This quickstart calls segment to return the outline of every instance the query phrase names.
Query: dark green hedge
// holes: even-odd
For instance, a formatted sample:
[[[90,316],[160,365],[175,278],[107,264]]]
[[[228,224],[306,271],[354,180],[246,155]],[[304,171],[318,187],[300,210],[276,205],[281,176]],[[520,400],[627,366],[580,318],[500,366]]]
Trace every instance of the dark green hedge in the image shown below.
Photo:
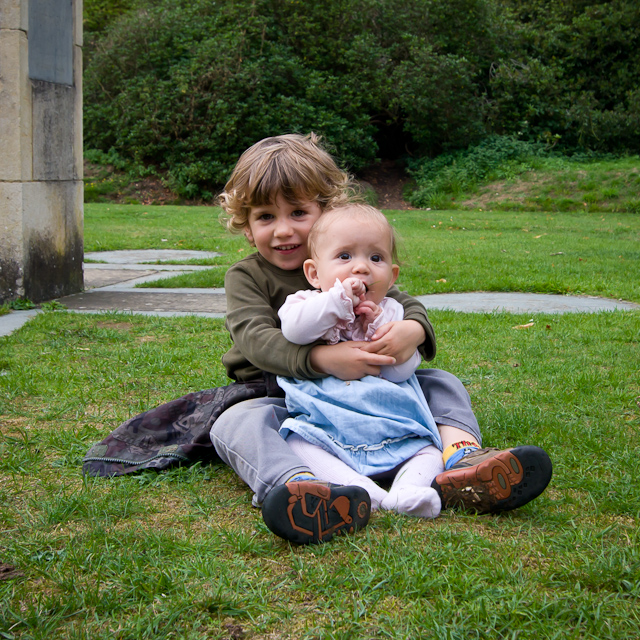
[[[590,0],[504,0],[513,9],[518,31],[517,48],[492,68],[491,88],[492,116],[490,124],[494,131],[519,135],[530,140],[559,141],[563,147],[609,152],[637,151],[640,146],[640,2],[633,0],[595,1]]]
[[[402,155],[429,156],[466,147],[494,132],[529,140],[610,150],[630,149],[639,142],[638,107],[640,102],[639,11],[634,0],[601,3],[573,0],[558,8],[556,2],[508,0],[344,0],[317,2],[302,0],[125,0],[113,3],[92,1],[103,10],[87,47],[85,81],[85,138],[87,147],[115,154],[136,164],[163,169],[183,196],[208,195],[224,182],[239,154],[256,140],[279,133],[315,131],[323,134],[341,163],[356,172],[377,158]]]

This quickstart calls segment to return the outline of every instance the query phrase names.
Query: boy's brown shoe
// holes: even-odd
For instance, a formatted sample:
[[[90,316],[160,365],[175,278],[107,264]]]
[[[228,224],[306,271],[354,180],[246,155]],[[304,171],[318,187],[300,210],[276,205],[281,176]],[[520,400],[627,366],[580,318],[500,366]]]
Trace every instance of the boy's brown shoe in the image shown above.
[[[541,494],[549,483],[552,475],[552,465],[549,457],[543,449],[533,446],[523,446],[510,449],[479,449],[468,454],[450,469],[438,475],[431,486],[440,494],[443,508],[457,507],[483,513],[494,513],[514,509],[529,502]]]
[[[299,544],[310,544],[329,541],[336,534],[354,531],[365,527],[369,520],[371,507],[369,495],[365,489],[355,486],[342,486],[311,479],[310,480],[294,481],[274,487],[264,500],[262,507],[262,515],[265,522],[272,532],[288,541]]]

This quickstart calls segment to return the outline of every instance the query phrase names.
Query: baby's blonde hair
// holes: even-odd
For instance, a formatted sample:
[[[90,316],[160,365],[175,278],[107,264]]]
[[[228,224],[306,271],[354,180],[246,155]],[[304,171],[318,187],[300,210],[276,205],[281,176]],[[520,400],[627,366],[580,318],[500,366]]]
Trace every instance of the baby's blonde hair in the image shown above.
[[[334,205],[327,209],[315,223],[311,229],[307,239],[307,250],[310,257],[317,257],[316,249],[323,234],[329,231],[332,220],[338,216],[342,217],[349,216],[363,220],[368,224],[378,224],[382,230],[388,231],[390,239],[390,251],[394,262],[398,263],[397,239],[395,230],[386,217],[381,211],[374,207],[365,203],[359,202],[348,202]]]
[[[249,213],[252,207],[273,204],[279,194],[292,205],[303,201],[317,202],[322,210],[349,201],[355,193],[350,176],[339,169],[332,157],[321,147],[319,137],[312,133],[307,135],[291,134],[277,136],[264,139],[247,149],[240,157],[219,199],[220,205],[224,208],[223,220],[231,233],[243,233],[247,226]]]

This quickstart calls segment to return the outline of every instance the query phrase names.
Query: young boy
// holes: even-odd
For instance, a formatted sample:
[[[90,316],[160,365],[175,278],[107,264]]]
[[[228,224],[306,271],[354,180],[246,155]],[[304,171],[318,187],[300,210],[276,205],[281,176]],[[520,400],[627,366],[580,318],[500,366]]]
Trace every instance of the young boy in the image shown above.
[[[315,136],[284,135],[263,140],[246,151],[239,160],[221,197],[231,232],[242,233],[258,251],[232,266],[226,274],[227,323],[234,345],[222,359],[230,378],[242,383],[270,374],[306,379],[331,375],[348,380],[379,374],[381,366],[405,363],[417,349],[426,361],[435,357],[435,334],[422,305],[393,286],[387,294],[403,305],[405,319],[387,324],[372,336],[371,342],[342,342],[335,344],[292,345],[283,337],[277,312],[289,294],[308,287],[302,268],[307,256],[307,238],[312,226],[328,207],[349,201],[350,179],[320,147]],[[252,488],[268,527],[283,538],[300,543],[325,541],[340,532],[367,525],[370,501],[361,488],[336,486],[318,481],[277,433],[281,424],[288,416],[283,398],[261,398],[237,404],[223,413],[212,426],[211,439],[219,456]],[[444,449],[445,471],[434,480],[444,507],[456,504],[482,512],[495,512],[522,506],[538,495],[550,481],[551,466],[547,455],[535,446],[502,451],[480,448],[481,436],[466,390],[456,377],[446,372],[432,369],[416,373],[440,433]]]

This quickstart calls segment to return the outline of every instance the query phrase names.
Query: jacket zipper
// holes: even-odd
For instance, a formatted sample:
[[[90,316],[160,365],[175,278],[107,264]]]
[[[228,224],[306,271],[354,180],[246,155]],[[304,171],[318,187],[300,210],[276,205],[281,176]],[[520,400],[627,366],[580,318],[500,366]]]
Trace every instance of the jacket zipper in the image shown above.
[[[97,461],[115,463],[126,464],[132,466],[138,466],[146,463],[158,458],[171,457],[181,460],[189,461],[188,457],[183,455],[172,453],[168,453],[164,454],[159,454],[141,461],[135,461],[109,457],[85,457],[82,462]]]

